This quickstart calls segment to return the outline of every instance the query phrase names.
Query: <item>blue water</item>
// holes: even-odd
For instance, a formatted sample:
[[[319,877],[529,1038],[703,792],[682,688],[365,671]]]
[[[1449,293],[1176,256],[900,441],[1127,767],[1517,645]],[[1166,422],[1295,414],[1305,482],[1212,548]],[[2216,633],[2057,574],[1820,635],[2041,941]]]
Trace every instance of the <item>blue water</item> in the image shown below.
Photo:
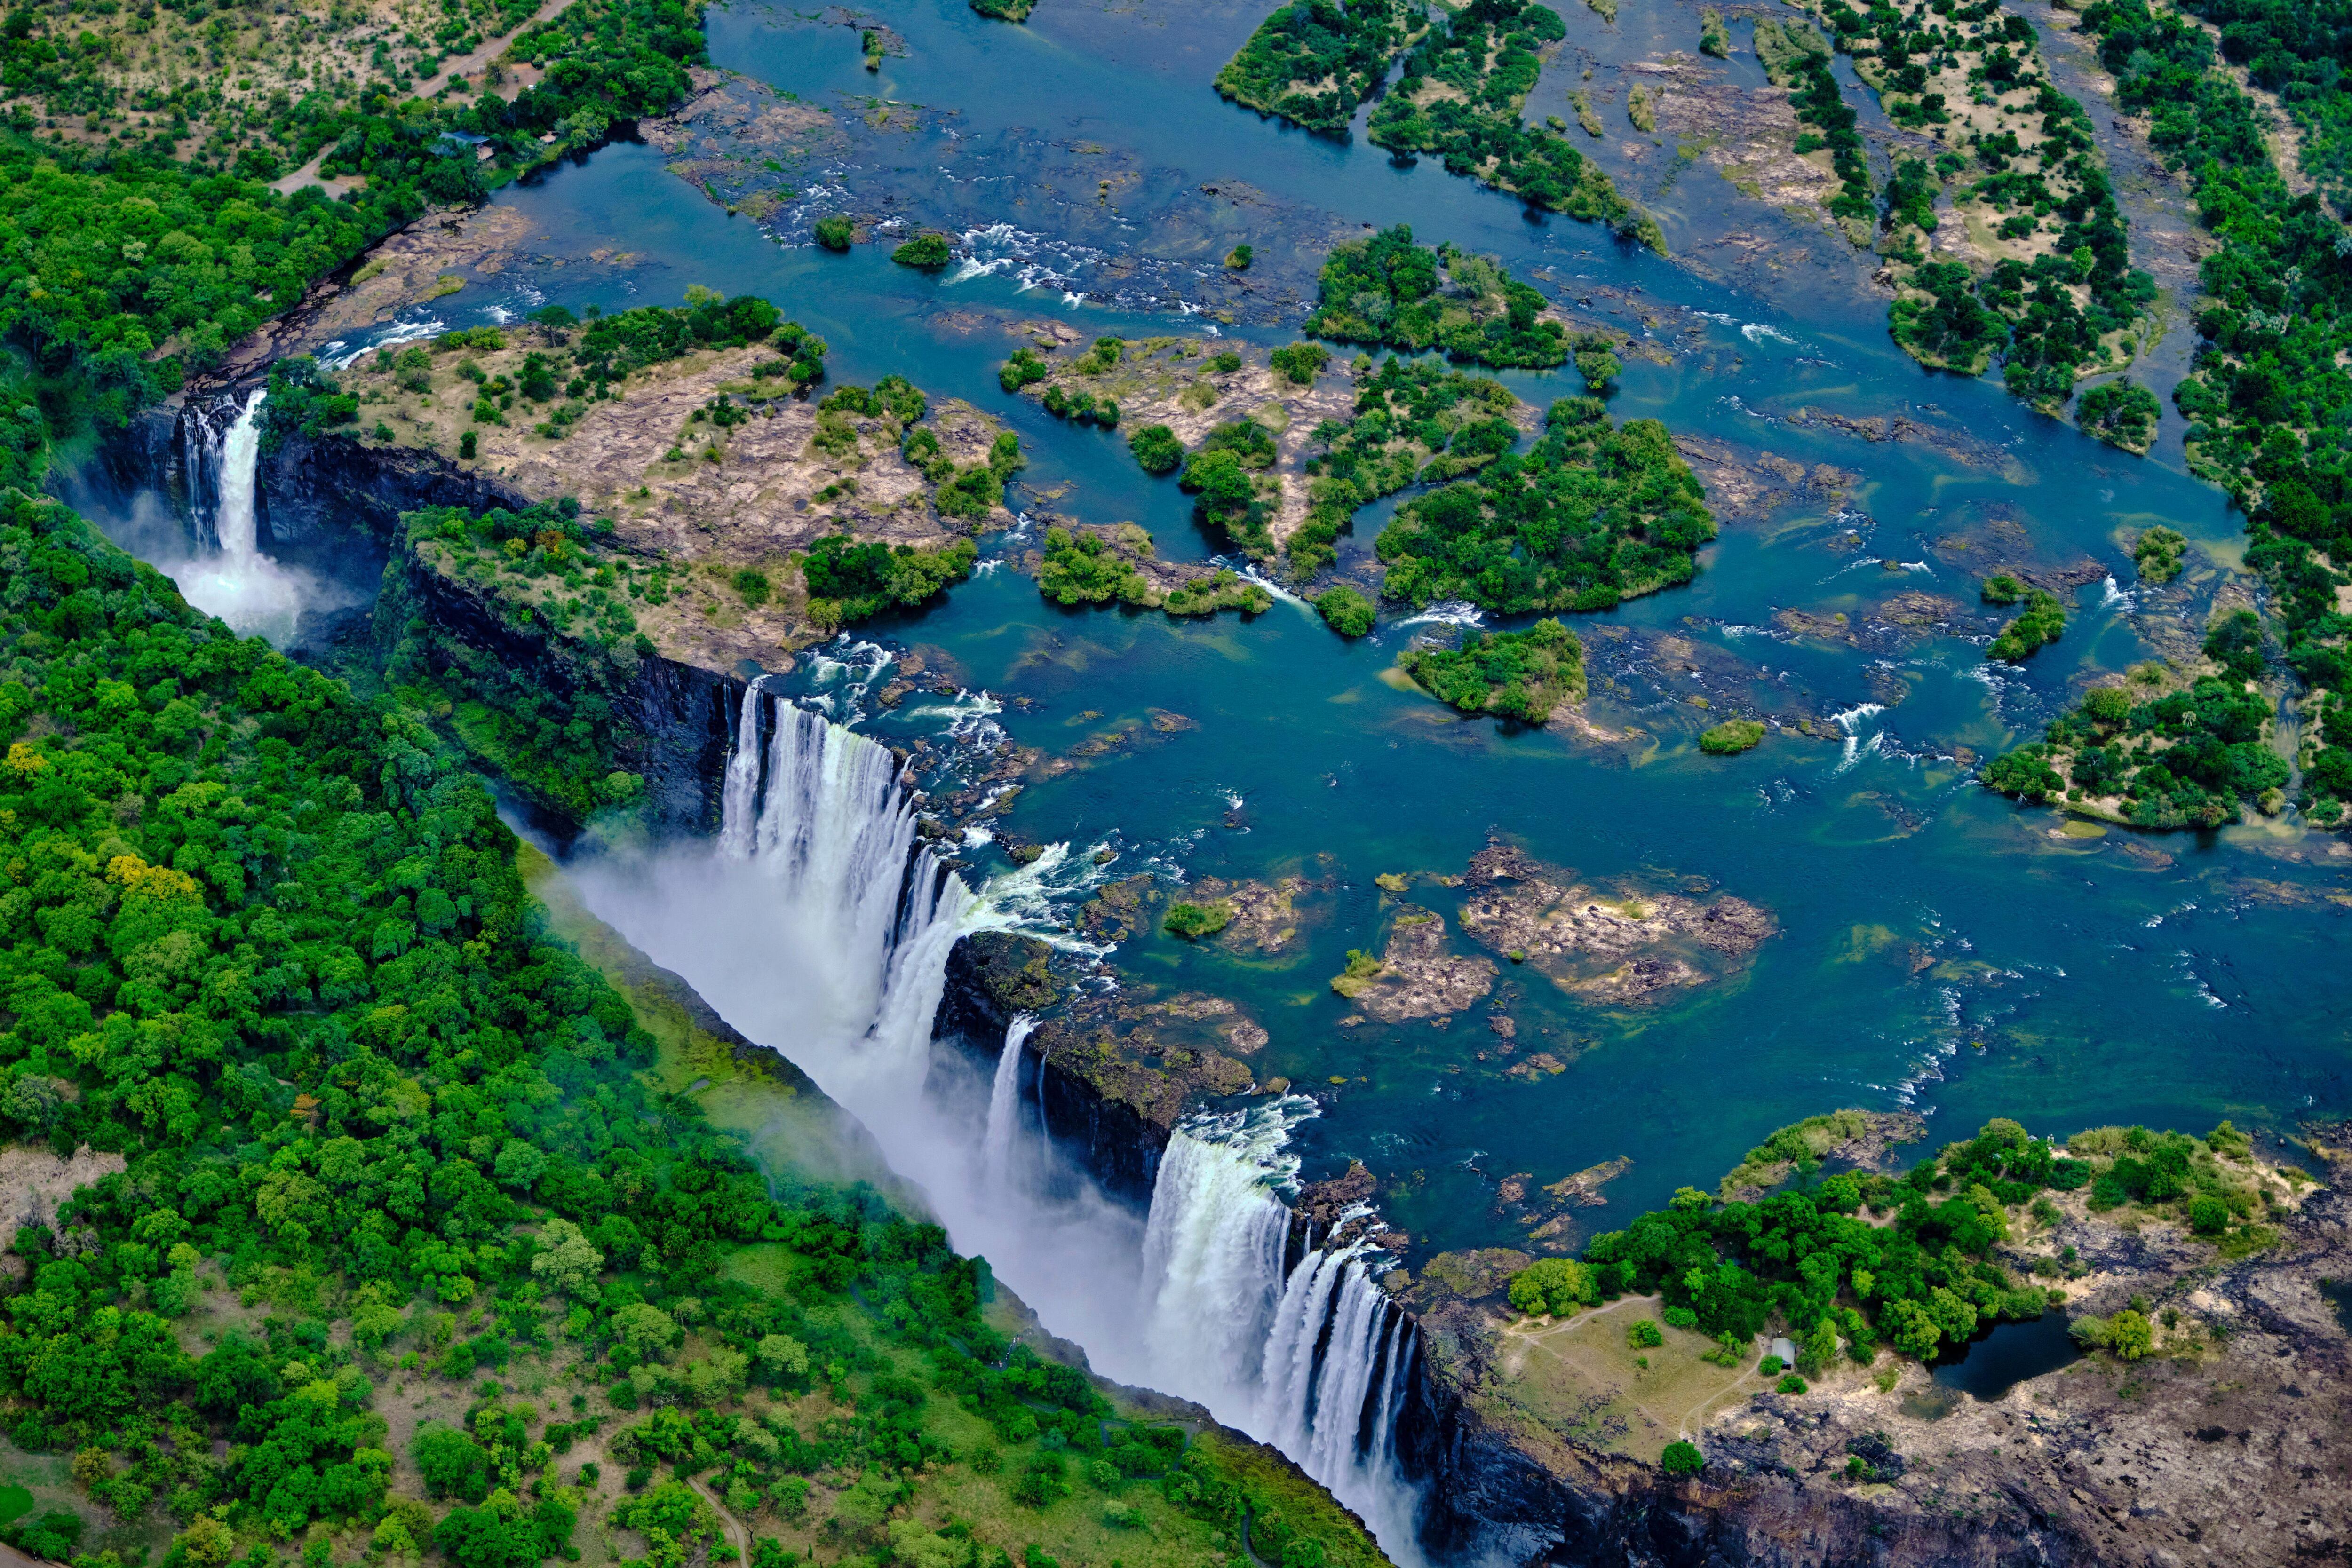
[[[1693,585],[1577,622],[1617,689],[1595,695],[1594,722],[1639,733],[1614,746],[1462,718],[1381,678],[1412,633],[1393,627],[1350,645],[1286,602],[1248,622],[1053,609],[1009,563],[868,635],[916,646],[967,685],[1037,705],[1002,719],[1014,740],[1052,752],[1161,706],[1200,726],[1029,787],[1006,824],[1034,841],[1106,841],[1170,876],[1321,877],[1296,958],[1254,962],[1146,935],[1116,955],[1126,983],[1232,996],[1273,1036],[1250,1066],[1315,1090],[1326,1113],[1300,1132],[1312,1176],[1361,1157],[1383,1179],[1382,1207],[1426,1247],[1520,1241],[1494,1197],[1501,1176],[1559,1176],[1622,1154],[1636,1163],[1587,1220],[1602,1227],[1720,1174],[1772,1127],[1836,1105],[1917,1108],[1942,1139],[2003,1114],[2049,1134],[2104,1123],[2274,1127],[2348,1107],[2343,843],[2286,821],[2193,835],[2074,838],[1973,783],[1974,763],[2032,734],[2088,680],[2151,655],[2149,613],[2194,627],[2240,548],[2222,497],[2167,462],[2128,458],[2017,405],[1993,383],[1926,373],[1894,349],[1855,262],[1794,231],[1814,258],[1766,297],[1443,173],[1283,130],[1218,100],[1205,84],[1257,15],[1215,5],[1178,12],[1044,5],[1024,28],[984,21],[957,0],[920,0],[892,18],[912,52],[867,77],[850,33],[745,3],[711,12],[715,60],[855,125],[821,151],[744,175],[794,195],[766,225],[728,214],[646,145],[616,145],[499,200],[535,220],[529,258],[463,295],[477,305],[675,303],[689,284],[767,295],[827,339],[836,382],[898,374],[1005,418],[1033,455],[1023,496],[1066,485],[1053,507],[1090,521],[1138,520],[1180,559],[1208,553],[1175,486],[1140,475],[1116,437],[1064,427],[995,385],[1013,320],[1059,316],[1089,331],[1296,337],[1318,257],[1332,239],[1392,221],[1502,258],[1555,296],[1673,350],[1664,365],[1630,358],[1612,412],[1853,476],[1841,501],[1801,497],[1764,521],[1729,525]],[[1377,873],[1456,873],[1493,834],[1600,883],[1724,890],[1769,908],[1781,929],[1738,978],[1644,1010],[1596,1009],[1505,965],[1521,1051],[1552,1051],[1566,1071],[1515,1079],[1475,1009],[1451,1026],[1338,1026],[1350,1009],[1326,981],[1385,931]],[[2130,590],[2129,535],[2160,520],[2206,551],[2182,600],[2150,611],[2084,586],[2063,641],[2019,669],[1986,667],[1985,635],[1871,633],[1858,647],[1772,631],[1776,612],[1867,618],[1906,590],[1948,596],[1971,613],[1983,561],[2095,565]],[[835,256],[807,243],[821,211],[959,231],[1011,224],[1054,279],[911,273],[870,244]],[[1708,662],[1757,712],[1844,716],[1842,743],[1779,734],[1744,758],[1705,758],[1691,742],[1723,707],[1694,708],[1685,662]],[[1948,434],[1936,443],[1876,442],[1787,419],[1804,407],[1855,418],[1904,414]],[[1730,191],[1686,174],[1669,237],[1697,235]],[[920,105],[912,132],[870,132],[843,94]],[[1240,296],[1215,260],[1243,238],[1267,258]],[[1978,1347],[1965,1366],[2001,1364],[2040,1328]],[[1533,402],[1573,391],[1556,376],[1506,377]],[[1115,209],[1092,200],[1101,169],[1121,173]],[[1423,885],[1412,897],[1450,917],[1456,894]],[[1384,512],[1372,511],[1346,548],[1360,560]],[[1599,25],[1575,7],[1571,46]]]

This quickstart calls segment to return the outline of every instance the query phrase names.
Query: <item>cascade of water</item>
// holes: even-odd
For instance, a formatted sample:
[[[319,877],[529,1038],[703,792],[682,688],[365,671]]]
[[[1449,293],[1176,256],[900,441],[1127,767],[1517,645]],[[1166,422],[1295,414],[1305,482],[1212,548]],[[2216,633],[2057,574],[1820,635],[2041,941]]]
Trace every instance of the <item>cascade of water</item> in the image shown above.
[[[1160,1385],[1232,1411],[1253,1405],[1276,1308],[1290,1211],[1274,1196],[1273,1185],[1296,1170],[1238,1150],[1278,1154],[1279,1116],[1257,1113],[1255,1126],[1228,1116],[1191,1124],[1173,1132],[1159,1169],[1146,1228],[1142,1263],[1153,1368]],[[1241,1144],[1210,1141],[1219,1132]]]
[[[1290,1125],[1314,1113],[1310,1103],[1292,1101],[1243,1116],[1198,1118],[1176,1131],[1163,1157],[1147,1227],[1143,1271],[1154,1376],[1160,1385],[1201,1400],[1280,1449],[1370,1521],[1391,1557],[1412,1558],[1419,1497],[1396,1463],[1393,1431],[1412,1349],[1412,1331],[1377,1282],[1378,1253],[1362,1243],[1309,1249],[1285,1272],[1291,1212],[1275,1195],[1296,1176],[1297,1160],[1284,1151]]]
[[[217,617],[239,633],[257,633],[278,644],[291,641],[300,612],[300,590],[284,570],[258,549],[257,525],[259,416],[267,389],[256,389],[216,441],[213,425],[199,417],[189,438],[187,474],[200,533],[208,531],[217,553],[185,562],[173,573],[187,602]]]
[[[257,553],[257,464],[260,436],[258,413],[267,394],[265,388],[254,391],[222,440],[218,479],[219,499],[215,526],[220,549],[231,563],[249,562]]]
[[[1361,1247],[1314,1249],[1285,1273],[1292,1212],[1276,1196],[1296,1183],[1288,1130],[1318,1107],[1297,1096],[1186,1122],[1161,1155],[1144,1234],[1087,1189],[1003,1201],[1026,1108],[1019,1077],[1027,1019],[1012,1024],[993,1073],[981,1148],[958,1144],[923,1094],[950,948],[970,931],[1034,921],[1075,862],[1060,844],[977,894],[915,841],[914,810],[887,747],[757,690],[743,696],[725,778],[716,861],[684,866],[664,907],[618,925],[658,960],[681,968],[739,1028],[780,1048],[874,1129],[897,1167],[925,1181],[961,1246],[1013,1266],[1007,1282],[1064,1318],[1110,1375],[1193,1397],[1280,1446],[1371,1521],[1393,1558],[1413,1563],[1414,1492],[1396,1473],[1389,1434],[1406,1333],[1368,1264],[1379,1255]],[[1103,1256],[1140,1254],[1139,1274],[1104,1277]],[[1042,1072],[1036,1115],[1045,1132]]]
[[[1012,1155],[1018,1115],[1018,1086],[1024,1043],[1034,1028],[1036,1019],[1026,1012],[1015,1014],[1009,1024],[992,1083],[982,1151],[982,1180],[992,1190],[1001,1192],[1010,1186]]]
[[[757,680],[747,684],[740,706],[733,746],[723,774],[721,821],[718,849],[724,859],[740,861],[751,858],[757,821],[757,799],[762,754],[758,740],[762,698]]]
[[[864,1065],[866,1078],[877,1092],[911,1092],[919,1091],[927,1078],[934,1023],[945,988],[947,961],[956,940],[990,924],[992,912],[985,902],[974,895],[958,873],[942,869],[928,847],[917,855],[874,1021],[867,1034]]]
[[[928,1073],[931,1024],[943,992],[947,955],[958,937],[987,922],[990,912],[957,874],[941,867],[929,849],[914,853],[915,810],[901,784],[898,760],[887,747],[753,687],[741,699],[735,744],[722,783],[719,855],[761,873],[788,945],[807,966],[805,1066],[833,1095],[864,1114],[920,1092]]]

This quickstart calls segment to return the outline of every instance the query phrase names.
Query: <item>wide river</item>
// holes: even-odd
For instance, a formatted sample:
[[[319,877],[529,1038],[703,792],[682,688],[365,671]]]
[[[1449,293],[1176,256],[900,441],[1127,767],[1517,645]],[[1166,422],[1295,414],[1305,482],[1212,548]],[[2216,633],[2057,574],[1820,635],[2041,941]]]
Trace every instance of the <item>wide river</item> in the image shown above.
[[[1230,996],[1270,1032],[1251,1067],[1317,1094],[1324,1112],[1297,1134],[1310,1177],[1360,1157],[1383,1178],[1385,1212],[1428,1247],[1514,1243],[1494,1204],[1499,1177],[1531,1172],[1539,1183],[1624,1155],[1604,1223],[1716,1178],[1775,1125],[1839,1105],[1918,1109],[1946,1138],[2006,1114],[2043,1134],[2108,1123],[2273,1128],[2349,1109],[2343,843],[2287,819],[2202,834],[2074,836],[1976,785],[1975,763],[2034,733],[2084,681],[2152,655],[2164,624],[2198,626],[2242,549],[2237,518],[2179,466],[2177,414],[2153,458],[2121,455],[1975,382],[1926,373],[1893,347],[1864,256],[1750,203],[1698,165],[1657,201],[1677,256],[1738,233],[1792,259],[1737,275],[1627,247],[1591,225],[1529,218],[1511,198],[1370,148],[1307,139],[1221,101],[1208,85],[1260,12],[1045,0],[1022,27],[981,19],[958,0],[913,0],[887,17],[908,50],[866,73],[856,30],[765,5],[712,8],[715,63],[847,127],[761,154],[723,197],[790,193],[734,215],[647,145],[621,143],[498,199],[534,220],[530,258],[434,307],[450,326],[537,304],[676,303],[689,284],[768,296],[829,340],[835,383],[895,373],[1008,419],[1033,457],[1014,506],[1146,526],[1171,557],[1210,554],[1174,485],[1140,475],[1118,437],[1061,425],[997,388],[1012,321],[1052,317],[1093,332],[1296,338],[1321,252],[1335,239],[1391,222],[1484,254],[1662,350],[1629,361],[1612,413],[1846,477],[1726,527],[1696,582],[1577,622],[1596,653],[1594,723],[1633,735],[1617,744],[1463,718],[1382,677],[1422,624],[1346,643],[1295,601],[1249,622],[1055,609],[1009,564],[989,568],[929,612],[860,630],[993,695],[1013,739],[1054,752],[1157,707],[1197,723],[1024,789],[1004,824],[1026,839],[1120,849],[1111,872],[1328,881],[1283,963],[1250,962],[1144,934],[1115,956],[1129,982]],[[1587,1008],[1533,971],[1503,967],[1518,1056],[1496,1055],[1482,1007],[1443,1028],[1355,1024],[1327,980],[1384,935],[1376,873],[1456,873],[1495,835],[1598,886],[1729,892],[1770,910],[1780,930],[1737,977],[1639,1010]],[[1993,559],[2056,572],[2088,562],[2063,640],[2021,668],[1987,665],[1975,583]],[[812,217],[835,210],[964,232],[978,266],[929,277],[889,265],[885,243],[835,256],[808,243]],[[1692,739],[1728,702],[1834,733],[1777,733],[1742,758],[1706,758]],[[2197,546],[2182,589],[2137,593],[2127,538],[2160,521]],[[1594,14],[1569,5],[1570,45],[1528,108],[1552,113],[1577,57],[1624,53]],[[1895,594],[1948,596],[1966,609],[1965,635],[1874,620]],[[1932,438],[1870,442],[1821,416],[1911,418]],[[946,722],[937,702],[872,717],[877,732],[919,733]],[[1217,262],[1242,239],[1262,258],[1242,294]],[[1848,619],[1841,635],[1792,635],[1788,612]],[[1508,376],[1538,403],[1578,389],[1558,376]],[[1358,566],[1387,508],[1373,508],[1343,548]],[[1654,47],[1691,48],[1696,22],[1678,10],[1672,26]],[[1412,898],[1450,917],[1458,893],[1423,883]],[[1034,531],[985,542],[983,562],[1034,546]],[[1538,1050],[1564,1071],[1507,1073]]]

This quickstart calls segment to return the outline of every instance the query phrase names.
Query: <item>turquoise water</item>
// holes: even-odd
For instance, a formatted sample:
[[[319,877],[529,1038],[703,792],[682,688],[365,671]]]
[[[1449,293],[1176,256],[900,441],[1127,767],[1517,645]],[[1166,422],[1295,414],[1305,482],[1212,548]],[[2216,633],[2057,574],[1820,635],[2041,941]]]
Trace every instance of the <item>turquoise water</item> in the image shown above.
[[[830,340],[836,382],[897,373],[1007,418],[1033,455],[1024,481],[1081,519],[1140,521],[1174,558],[1209,554],[1173,485],[1141,476],[1117,438],[1062,426],[996,389],[1011,321],[1050,315],[1097,332],[1207,332],[1287,341],[1330,239],[1392,221],[1502,258],[1558,297],[1673,350],[1665,364],[1630,359],[1612,413],[1854,476],[1850,487],[1727,527],[1694,585],[1578,622],[1596,653],[1595,723],[1643,734],[1615,746],[1462,718],[1381,678],[1419,627],[1345,644],[1292,602],[1247,622],[1053,609],[1010,565],[987,571],[933,611],[865,629],[1015,705],[999,719],[1014,741],[1054,752],[1156,706],[1198,722],[1025,789],[1005,825],[1029,840],[1106,842],[1172,875],[1322,877],[1297,957],[1274,966],[1147,936],[1116,955],[1128,983],[1229,995],[1271,1033],[1250,1065],[1318,1093],[1325,1113],[1300,1131],[1310,1177],[1360,1157],[1382,1177],[1385,1212],[1426,1246],[1516,1242],[1495,1188],[1515,1172],[1546,1182],[1620,1155],[1635,1162],[1588,1220],[1603,1226],[1724,1171],[1770,1128],[1832,1106],[1916,1107],[1948,1138],[2000,1113],[2047,1134],[2109,1122],[2270,1127],[2347,1109],[2342,845],[2287,822],[2191,836],[2074,838],[1974,785],[1969,763],[2032,734],[2084,680],[2148,656],[2165,622],[2200,623],[2238,536],[2219,496],[2166,462],[2125,457],[2020,407],[1992,384],[1924,373],[1887,341],[1881,305],[1813,234],[1814,260],[1766,299],[1423,166],[1283,131],[1215,99],[1206,82],[1258,16],[1215,6],[1180,15],[1043,5],[1024,28],[987,22],[950,0],[923,0],[890,18],[912,50],[869,78],[849,32],[740,3],[710,16],[717,63],[820,106],[864,93],[925,106],[912,132],[857,132],[746,181],[808,194],[765,225],[726,213],[643,145],[617,145],[499,199],[536,220],[532,258],[444,305],[675,303],[689,283],[768,295]],[[1326,981],[1386,933],[1375,873],[1457,873],[1492,834],[1601,883],[1723,890],[1769,908],[1780,929],[1738,978],[1639,1012],[1598,1010],[1505,965],[1521,1055],[1550,1051],[1565,1071],[1510,1078],[1477,1009],[1447,1028],[1356,1026]],[[2064,640],[2019,670],[1987,671],[1973,589],[1987,559],[2134,578],[2123,539],[2160,520],[2212,554],[2165,603],[2084,585]],[[830,210],[971,231],[1001,271],[929,277],[890,266],[880,245],[834,256],[807,244],[807,224]],[[1779,733],[1744,758],[1705,758],[1692,737],[1729,708],[1815,720],[1843,741]],[[1853,418],[1904,414],[1947,434],[1936,443],[1877,442],[1788,418],[1805,407]],[[1951,629],[1911,633],[1870,618],[1906,591],[1958,601]],[[1677,185],[1676,243],[1698,235],[1730,190],[1700,170]],[[1852,616],[1853,643],[1772,631],[1780,611]],[[1214,260],[1242,238],[1267,258],[1240,295]],[[1573,390],[1553,376],[1506,378],[1538,403]],[[1342,569],[1361,571],[1378,513],[1361,518]],[[1123,179],[1116,212],[1091,199],[1100,168]],[[1457,894],[1424,884],[1412,898],[1451,917]],[[1570,8],[1572,47],[1599,21]],[[1242,181],[1251,204],[1202,197]]]

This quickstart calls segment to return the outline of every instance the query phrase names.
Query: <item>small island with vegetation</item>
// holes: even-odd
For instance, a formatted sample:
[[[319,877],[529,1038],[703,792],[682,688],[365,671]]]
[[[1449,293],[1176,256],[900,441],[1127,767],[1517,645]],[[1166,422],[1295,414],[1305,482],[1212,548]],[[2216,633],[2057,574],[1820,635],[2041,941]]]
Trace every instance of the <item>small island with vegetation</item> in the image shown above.
[[[2266,674],[2264,633],[2255,612],[2242,608],[2217,618],[2209,631],[2201,658],[2182,665],[2150,661],[2135,666],[2118,682],[2095,685],[2070,709],[2048,724],[2042,740],[2013,749],[1988,764],[1981,777],[1987,787],[2030,800],[2063,805],[2069,811],[2148,829],[2213,827],[2238,821],[2248,804],[2270,816],[2284,810],[2291,768],[2271,743],[2275,699],[2261,688]],[[2352,755],[2329,729],[2306,739],[2303,805],[2315,821],[2333,825],[2352,798]],[[2324,694],[2312,711],[2329,716],[2337,710]]]
[[[1545,434],[1528,453],[1504,455],[1470,477],[1404,504],[1376,542],[1387,596],[1417,606],[1456,598],[1501,613],[1606,610],[1626,600],[1688,581],[1696,572],[1696,554],[1717,535],[1703,488],[1660,422],[1642,418],[1614,424],[1599,398],[1580,396],[1557,400],[1545,415]]]
[[[1538,727],[1546,723],[1556,709],[1582,701],[1587,694],[1582,643],[1558,618],[1549,618],[1520,632],[1465,632],[1459,649],[1415,648],[1400,656],[1399,665],[1422,689],[1466,714],[1491,714]]]

